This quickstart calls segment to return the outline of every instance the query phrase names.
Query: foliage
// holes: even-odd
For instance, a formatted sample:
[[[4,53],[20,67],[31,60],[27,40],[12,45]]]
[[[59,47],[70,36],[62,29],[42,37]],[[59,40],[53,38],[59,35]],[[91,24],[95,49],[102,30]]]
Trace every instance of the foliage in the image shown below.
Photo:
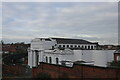
[[[39,72],[41,73],[37,73],[39,74],[35,77],[37,78],[44,79],[44,80],[52,78],[51,77],[51,75],[50,74],[43,72]]]
[[[119,67],[120,69],[120,61],[112,61],[110,64],[111,67]]]

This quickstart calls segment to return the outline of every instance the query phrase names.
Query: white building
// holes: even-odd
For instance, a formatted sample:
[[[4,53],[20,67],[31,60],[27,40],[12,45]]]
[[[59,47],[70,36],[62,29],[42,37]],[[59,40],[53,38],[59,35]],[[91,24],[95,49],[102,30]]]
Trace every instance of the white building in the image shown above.
[[[28,50],[28,64],[32,69],[32,67],[36,67],[41,64],[40,63],[40,62],[44,62],[52,64],[64,65],[68,66],[72,66],[74,62],[78,61],[82,61],[86,62],[84,64],[94,65],[98,66],[102,66],[106,67],[107,63],[107,62],[111,62],[113,59],[113,54],[114,50],[95,50],[98,44],[99,43],[94,43],[84,40],[80,39],[76,39],[60,38],[36,38],[31,41],[31,46]]]

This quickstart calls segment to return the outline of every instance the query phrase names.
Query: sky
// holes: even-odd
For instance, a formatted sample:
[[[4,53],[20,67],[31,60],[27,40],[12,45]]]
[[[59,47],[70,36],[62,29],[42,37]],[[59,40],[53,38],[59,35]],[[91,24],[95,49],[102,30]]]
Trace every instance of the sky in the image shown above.
[[[100,44],[118,44],[118,3],[116,2],[3,2],[2,5],[2,37],[4,41],[4,42],[8,43],[17,42],[23,42],[30,43],[31,40],[35,38],[46,37],[56,37],[73,38],[82,39],[94,42],[98,42]]]

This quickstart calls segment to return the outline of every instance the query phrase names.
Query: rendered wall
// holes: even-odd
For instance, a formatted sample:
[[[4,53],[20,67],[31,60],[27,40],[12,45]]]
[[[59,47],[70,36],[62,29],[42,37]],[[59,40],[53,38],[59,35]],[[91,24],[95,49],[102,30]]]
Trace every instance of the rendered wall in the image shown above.
[[[31,43],[31,49],[34,50],[45,50],[52,49],[52,46],[55,46],[56,42],[54,41],[48,41],[37,39],[33,39],[33,41]]]
[[[49,62],[49,57],[51,57],[52,61],[51,65],[52,64],[56,64],[56,58],[60,59],[59,60],[59,64],[61,64],[61,61],[71,61],[73,62],[78,61],[82,61],[91,62],[96,66],[101,66],[106,67],[108,62],[112,62],[114,59],[114,55],[113,57],[114,50],[73,50],[74,54],[65,54],[67,53],[61,54],[61,52],[56,53],[52,53],[52,50],[48,51],[48,53],[45,49],[45,51],[43,50],[38,52],[38,57],[37,55],[34,51],[30,53],[28,53],[28,58],[29,60],[27,61],[29,61],[33,64],[31,64],[28,62],[29,64],[33,66],[34,66],[34,67],[38,65],[39,62],[46,62],[46,57],[48,57],[48,64]],[[36,60],[37,59],[39,60]]]

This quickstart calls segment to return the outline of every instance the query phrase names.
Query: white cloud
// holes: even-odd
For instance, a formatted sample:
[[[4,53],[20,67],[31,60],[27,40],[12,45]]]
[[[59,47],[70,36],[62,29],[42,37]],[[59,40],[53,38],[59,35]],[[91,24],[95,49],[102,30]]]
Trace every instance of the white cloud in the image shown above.
[[[2,2],[118,2],[120,0],[73,0],[75,1],[71,0],[2,0]]]
[[[118,43],[116,42],[117,38],[117,34],[113,34],[116,33],[117,33],[117,3],[4,3],[3,6],[3,27],[4,35],[7,35],[12,37],[16,39],[17,41],[17,38],[20,39],[29,39],[32,37],[46,37],[55,36],[79,38],[85,38],[91,40],[91,41],[96,39],[96,41],[107,42],[108,40],[108,43]],[[21,35],[21,37],[15,37],[19,35]],[[109,41],[109,39],[111,39],[114,41]]]

